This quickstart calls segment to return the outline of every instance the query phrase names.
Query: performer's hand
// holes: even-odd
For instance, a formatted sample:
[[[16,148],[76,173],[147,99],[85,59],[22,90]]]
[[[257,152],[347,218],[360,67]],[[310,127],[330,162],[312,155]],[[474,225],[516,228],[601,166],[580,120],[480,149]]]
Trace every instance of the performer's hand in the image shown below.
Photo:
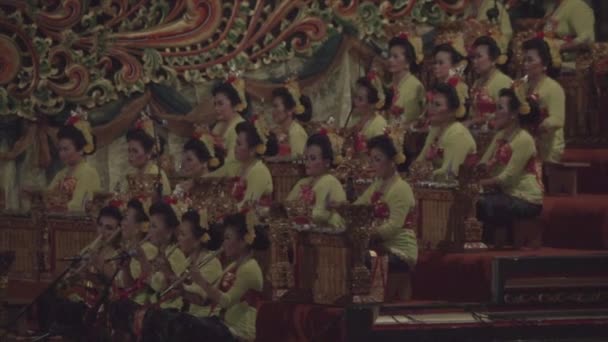
[[[486,178],[481,180],[480,179],[479,185],[483,188],[485,192],[493,192],[499,190],[499,184],[496,178]]]
[[[483,175],[487,174],[488,170],[487,166],[484,162],[483,164],[477,164],[475,168],[475,172],[476,172]]]
[[[550,130],[549,125],[547,120],[543,120],[545,121],[542,121],[538,127],[539,127],[539,131],[542,133],[548,132]]]
[[[92,265],[99,270],[103,270],[104,265],[105,263],[105,259],[102,253],[98,253],[93,256],[92,257]]]
[[[326,206],[328,210],[329,209],[330,210],[338,208],[342,203],[343,202],[339,202],[331,200],[328,199]]]
[[[208,284],[207,280],[203,277],[200,271],[194,265],[190,270],[190,277],[193,281],[194,282],[198,284]]]

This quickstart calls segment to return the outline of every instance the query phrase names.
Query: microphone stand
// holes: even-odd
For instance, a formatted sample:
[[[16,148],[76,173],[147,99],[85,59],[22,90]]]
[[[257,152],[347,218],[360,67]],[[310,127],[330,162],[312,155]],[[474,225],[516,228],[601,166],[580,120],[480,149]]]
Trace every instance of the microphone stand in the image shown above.
[[[12,326],[14,326],[21,317],[36,303],[42,298],[50,293],[50,292],[55,290],[55,288],[63,278],[67,275],[69,271],[76,267],[82,260],[82,258],[80,259],[73,260],[71,264],[63,270],[61,274],[57,277],[38,295],[28,304],[20,310],[17,314],[4,328],[7,329]]]
[[[85,314],[83,325],[84,325],[86,331],[90,331],[88,328],[92,329],[98,312],[101,306],[108,298],[110,293],[110,289],[120,270],[120,267],[117,265],[116,269],[110,279],[106,284],[101,295],[93,307],[88,310]],[[119,262],[119,265],[123,263],[125,259],[124,259]]]
[[[350,111],[348,115],[344,125],[343,128],[345,129],[347,128],[351,118],[354,112],[354,106],[352,106]]]
[[[85,330],[90,338],[90,334],[95,330],[92,329],[97,313],[102,305],[108,297],[110,292],[110,288],[119,272],[121,268],[117,267],[109,281],[105,285],[102,294],[92,307],[86,310],[83,319],[83,324],[84,332]],[[40,336],[34,338],[31,342],[40,341],[50,337],[63,335],[57,331],[53,331],[52,329]]]
[[[161,152],[161,143],[158,134],[158,125],[157,120],[152,120],[153,124],[154,122],[153,129],[156,152],[155,158],[155,162],[157,166],[157,170],[156,189],[155,189],[159,200],[161,200],[163,192],[161,160],[160,156]],[[150,112],[149,117],[154,118]]]

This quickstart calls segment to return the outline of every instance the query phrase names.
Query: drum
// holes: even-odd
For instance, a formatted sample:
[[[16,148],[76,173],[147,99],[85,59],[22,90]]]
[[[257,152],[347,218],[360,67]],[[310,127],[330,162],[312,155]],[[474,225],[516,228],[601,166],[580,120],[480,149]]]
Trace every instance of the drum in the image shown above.
[[[304,169],[303,164],[296,162],[269,162],[267,164],[272,176],[274,192],[274,201],[281,202],[285,200],[292,189],[295,185],[304,175]]]
[[[439,248],[441,244],[451,240],[451,235],[454,231],[458,220],[455,203],[456,198],[455,193],[457,191],[455,186],[441,183],[431,182],[419,182],[414,185],[414,191],[417,202],[416,209],[419,222],[416,226],[417,229],[416,234],[418,238],[420,248],[426,250]]]

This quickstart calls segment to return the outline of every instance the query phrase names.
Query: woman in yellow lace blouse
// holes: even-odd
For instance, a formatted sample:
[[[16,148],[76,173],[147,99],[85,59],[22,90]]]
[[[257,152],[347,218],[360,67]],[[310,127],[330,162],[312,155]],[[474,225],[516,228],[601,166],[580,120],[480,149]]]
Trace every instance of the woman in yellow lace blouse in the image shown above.
[[[465,18],[476,20],[480,22],[490,22],[496,24],[497,28],[501,34],[501,38],[497,42],[502,50],[506,51],[513,35],[513,31],[509,14],[502,1],[486,0],[472,0],[465,10]]]
[[[484,223],[484,243],[494,243],[494,231],[497,226],[506,226],[512,234],[510,227],[514,219],[535,217],[539,215],[542,209],[543,193],[541,182],[541,173],[537,162],[538,156],[534,139],[524,128],[534,123],[539,117],[538,107],[534,102],[526,100],[523,91],[518,97],[513,89],[503,89],[500,93],[496,118],[496,128],[499,130],[479,163],[488,171],[490,177],[479,181],[486,191],[477,204],[477,211],[478,219]]]
[[[382,83],[375,71],[372,70],[364,77],[359,78],[356,82],[355,92],[353,95],[353,108],[352,119],[348,124],[351,133],[354,134],[354,144],[353,148],[355,152],[366,152],[366,141],[377,135],[382,134],[387,125],[386,119],[378,112],[385,108],[385,96]]]
[[[67,274],[54,291],[49,291],[37,300],[40,318],[38,322],[42,331],[50,331],[51,327],[63,327],[57,334],[76,340],[89,336],[86,329],[85,315],[92,305],[96,305],[99,298],[92,296],[88,292],[83,293],[84,285],[75,286],[74,280],[80,280],[84,284],[85,272],[96,274],[108,281],[114,275],[115,265],[105,262],[106,258],[111,258],[117,254],[118,245],[117,232],[122,216],[118,208],[111,206],[106,206],[101,209],[97,217],[97,238],[81,251],[80,255],[89,257],[81,261],[76,270]]]
[[[206,292],[195,282],[188,280],[176,286],[172,293],[180,293],[185,303],[182,313],[178,313],[173,309],[156,311],[150,314],[148,323],[156,323],[148,326],[150,334],[156,337],[156,341],[197,341],[205,334],[204,327],[199,319],[217,315],[219,312],[211,312],[212,308]],[[214,233],[215,238],[211,239],[211,233],[207,227],[206,214],[200,215],[198,211],[190,209],[183,214],[178,236],[178,245],[187,257],[187,262],[191,272],[213,284],[217,282],[222,274],[222,265],[217,257],[209,259],[211,252],[208,248],[219,249],[224,236],[219,237]],[[197,267],[203,260],[209,260],[204,266]]]
[[[212,91],[214,108],[217,121],[211,132],[226,152],[226,162],[232,162],[235,158],[234,152],[237,140],[237,136],[235,128],[238,124],[244,121],[242,115],[246,112],[248,105],[245,93],[245,85],[244,80],[231,76],[228,80],[215,86]]]
[[[338,213],[330,209],[330,204],[335,203],[346,202],[346,194],[339,180],[334,176],[330,174],[331,167],[334,165],[334,152],[329,137],[325,134],[320,133],[310,136],[306,144],[305,159],[306,177],[297,182],[287,197],[286,201],[295,201],[307,203],[312,209],[312,223],[320,225],[328,225],[335,228],[344,228],[344,220]]]
[[[156,163],[155,158],[162,153],[159,147],[161,145],[156,143],[154,137],[138,124],[135,128],[127,132],[128,154],[128,159],[130,168],[127,172],[128,175],[137,176],[152,175],[156,176],[160,175],[160,184],[162,187],[162,194],[167,195],[171,193],[171,189],[169,181],[164,171],[159,169]],[[128,189],[128,184],[125,179],[121,184],[121,190],[124,194]],[[149,189],[151,194],[157,194],[159,189]]]
[[[183,150],[180,174],[188,178],[176,185],[171,196],[181,203],[177,206],[187,208],[192,207],[191,198],[191,191],[194,184],[195,180],[206,175],[211,171],[215,170],[222,166],[223,162],[223,157],[224,151],[215,146],[213,138],[211,134],[199,132],[197,133],[183,145]]]
[[[418,157],[416,162],[430,162],[434,165],[433,177],[443,178],[457,175],[460,167],[468,158],[476,155],[476,144],[470,132],[464,125],[457,121],[458,118],[462,118],[464,114],[464,108],[460,101],[456,91],[450,84],[438,84],[433,89],[428,108],[428,115],[431,128],[430,129],[421,153]]]
[[[188,258],[187,260],[189,265],[196,265],[207,258],[212,250],[218,249],[221,244],[221,239],[211,237],[212,233],[209,229],[208,222],[204,222],[206,215],[201,215],[198,211],[188,210],[182,217],[182,221],[178,237],[178,241],[180,248]],[[183,284],[183,291],[184,299],[189,302],[189,308],[188,313],[197,317],[207,317],[210,313],[210,308],[206,302],[207,298],[207,294],[197,284]],[[215,283],[222,274],[222,266],[218,258],[216,257],[205,265],[198,269],[202,277],[206,279],[211,283]],[[194,270],[194,266],[189,267]]]
[[[544,1],[547,5],[546,23],[544,29],[547,34],[553,34],[562,40],[560,47],[561,51],[571,50],[595,42],[595,18],[593,10],[584,0],[554,0],[552,1]]]
[[[374,227],[371,238],[373,248],[379,248],[389,255],[389,271],[407,271],[412,270],[417,260],[418,252],[416,236],[411,226],[412,222],[406,222],[415,205],[414,195],[408,183],[401,178],[398,170],[405,165],[405,155],[396,148],[391,138],[387,135],[379,135],[368,141],[368,145],[370,153],[370,162],[376,176],[375,180],[360,197],[356,200],[355,204],[374,204],[374,218],[380,220],[381,224]]]
[[[312,116],[312,103],[309,97],[301,94],[298,84],[293,80],[291,80],[282,87],[273,90],[272,94],[273,98],[273,107],[272,118],[276,126],[275,133],[277,137],[279,145],[279,151],[277,156],[268,158],[269,160],[276,159],[294,159],[302,157],[308,136],[306,132],[299,122],[307,122],[311,120]]]
[[[469,89],[462,76],[462,73],[468,64],[465,59],[466,53],[463,40],[461,39],[447,43],[437,45],[434,49],[433,52],[434,59],[433,70],[435,78],[439,83],[453,83],[461,100],[467,101]]]
[[[85,200],[92,198],[93,193],[101,190],[100,178],[95,168],[88,164],[84,156],[95,152],[95,144],[91,129],[83,113],[78,112],[72,114],[66,125],[60,128],[57,134],[58,143],[59,157],[66,167],[56,174],[49,186],[48,190],[52,192],[57,192],[66,196],[67,201],[66,206],[68,211],[84,211]]]
[[[389,122],[399,121],[405,125],[408,125],[418,119],[422,113],[425,102],[425,92],[424,87],[418,78],[413,74],[418,68],[423,59],[422,44],[421,38],[410,34],[402,33],[389,41],[389,49],[388,70],[392,76],[392,99],[389,117]]]
[[[512,80],[496,67],[506,61],[506,57],[498,45],[494,37],[487,36],[483,36],[476,39],[473,45],[474,52],[472,61],[474,70],[478,77],[472,86],[470,95],[471,97],[470,118],[465,125],[475,129],[487,130],[492,128],[492,121],[496,107],[499,91],[504,88],[510,87]]]
[[[118,299],[110,304],[109,308],[113,333],[113,338],[120,341],[131,340],[132,336],[137,333],[135,329],[132,315],[143,305],[147,303],[150,293],[145,287],[143,281],[136,281],[140,278],[141,272],[141,265],[137,258],[132,258],[122,261],[119,265],[121,269],[117,277],[114,287],[115,292]],[[146,252],[146,256],[150,262],[153,258],[154,249],[148,241],[147,235],[149,226],[149,219],[147,210],[139,199],[132,199],[127,202],[125,215],[120,225],[121,231],[121,247],[123,251],[134,251],[137,246],[142,245]]]
[[[227,162],[224,166],[208,175],[210,177],[224,177],[233,178],[234,182],[231,193],[239,209],[242,209],[252,205],[269,205],[273,189],[272,177],[268,168],[261,159],[264,156],[274,156],[278,151],[278,144],[275,135],[267,130],[264,126],[262,119],[254,118],[254,123],[246,121],[239,123],[236,127],[237,138],[236,145],[234,149],[235,160],[231,162]]]
[[[140,200],[134,198],[128,201],[125,210],[125,215],[120,224],[121,236],[121,246],[124,251],[129,251],[134,249],[141,243],[148,233],[149,223],[149,218],[144,206]],[[118,275],[117,287],[122,289],[122,297],[128,297],[124,291],[133,284],[133,279],[138,277],[131,274],[131,269],[142,269],[136,259],[132,259],[127,262],[121,263],[121,271]],[[142,295],[135,301],[142,305],[145,301]]]
[[[556,80],[549,76],[557,74],[556,59],[559,54],[555,51],[551,51],[552,47],[543,38],[534,38],[523,43],[522,47],[524,51],[524,69],[527,76],[526,88],[527,96],[536,99],[540,107],[540,124],[533,130],[533,134],[537,141],[537,147],[540,159],[544,162],[559,162],[563,153],[565,145],[564,135],[565,113],[565,94],[563,88]]]
[[[259,265],[252,255],[252,250],[266,250],[269,246],[269,241],[266,235],[264,227],[256,226],[242,214],[234,214],[224,218],[223,225],[225,230],[223,245],[224,254],[229,260],[233,260],[225,269],[218,282],[214,284],[208,279],[204,278],[200,272],[192,271],[192,280],[205,291],[211,304],[212,316],[200,319],[201,329],[199,336],[204,336],[211,341],[231,341],[235,339],[251,341],[255,339],[256,331],[257,310],[261,301],[261,295],[264,279]],[[218,318],[215,313],[221,313]]]
[[[179,222],[171,206],[164,202],[160,201],[153,204],[150,208],[150,228],[145,242],[141,243],[132,251],[133,256],[127,270],[123,268],[123,275],[122,279],[126,288],[125,294],[126,298],[115,306],[115,311],[125,311],[118,316],[124,317],[125,315],[133,320],[127,324],[127,331],[137,335],[143,333],[143,339],[146,340],[148,322],[143,321],[143,331],[140,324],[141,319],[137,319],[133,313],[143,304],[151,304],[156,305],[162,309],[180,309],[183,304],[182,297],[169,295],[159,299],[158,295],[186,269],[186,258],[177,245],[175,235]],[[115,322],[120,326],[123,322]]]

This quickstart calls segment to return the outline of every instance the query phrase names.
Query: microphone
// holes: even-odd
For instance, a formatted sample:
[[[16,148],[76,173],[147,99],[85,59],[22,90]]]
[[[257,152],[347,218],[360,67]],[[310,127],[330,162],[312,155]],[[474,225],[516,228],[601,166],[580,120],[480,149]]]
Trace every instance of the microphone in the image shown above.
[[[149,118],[158,125],[163,126],[164,126],[168,125],[168,121],[164,119],[162,119],[154,115],[148,113]]]
[[[150,109],[150,105],[146,105],[146,106],[143,112],[144,112],[144,115],[150,119],[158,125],[162,126],[166,126],[168,124],[167,120],[162,119],[152,113]]]
[[[75,262],[89,259],[89,257],[88,256],[76,255],[78,256],[73,256],[60,258],[57,260],[61,261],[64,261]]]
[[[495,0],[494,3],[494,7],[489,9],[486,13],[486,15],[489,21],[491,22],[495,22],[497,21],[500,14],[499,11],[497,3],[497,0]]]
[[[109,258],[105,260],[106,264],[108,262],[120,260],[124,260],[126,259],[137,255],[137,252],[133,250],[129,250],[131,251],[124,251],[122,252],[118,255],[114,257]]]

